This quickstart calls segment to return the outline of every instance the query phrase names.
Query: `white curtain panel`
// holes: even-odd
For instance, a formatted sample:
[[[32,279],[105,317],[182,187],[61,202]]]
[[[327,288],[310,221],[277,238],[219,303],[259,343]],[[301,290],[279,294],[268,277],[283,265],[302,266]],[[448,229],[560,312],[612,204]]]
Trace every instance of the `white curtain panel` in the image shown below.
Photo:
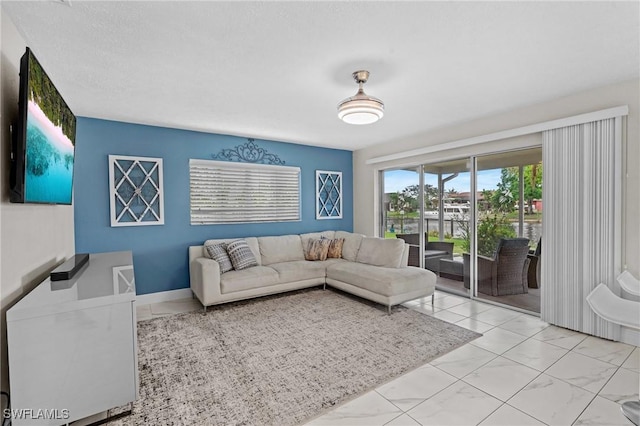
[[[621,118],[613,118],[543,132],[543,213],[544,233],[541,260],[541,318],[552,324],[609,339],[618,339],[619,328],[595,315],[586,301],[586,296],[600,283],[606,284],[615,294],[620,295],[620,290],[615,278],[620,271],[621,190],[620,156],[621,144]]]

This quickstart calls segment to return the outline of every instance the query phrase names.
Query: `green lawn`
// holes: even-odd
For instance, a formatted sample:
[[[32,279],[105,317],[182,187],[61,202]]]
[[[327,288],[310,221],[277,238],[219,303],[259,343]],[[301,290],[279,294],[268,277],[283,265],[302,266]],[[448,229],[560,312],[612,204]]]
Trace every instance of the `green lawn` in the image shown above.
[[[400,218],[419,218],[419,212],[417,211],[404,213],[404,214],[395,211],[391,211],[386,213],[388,218],[392,218],[400,220]]]
[[[464,240],[460,238],[454,238],[446,239],[445,237],[444,241],[447,242],[453,242],[454,244],[454,255],[459,254],[457,255],[461,255],[465,252],[464,251],[462,247]],[[440,240],[436,237],[431,237],[430,236],[429,241],[438,241]]]

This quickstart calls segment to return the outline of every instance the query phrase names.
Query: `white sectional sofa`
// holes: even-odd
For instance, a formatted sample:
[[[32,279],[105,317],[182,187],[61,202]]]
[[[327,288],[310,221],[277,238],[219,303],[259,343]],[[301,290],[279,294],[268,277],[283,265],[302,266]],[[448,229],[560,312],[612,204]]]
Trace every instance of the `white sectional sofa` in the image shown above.
[[[189,246],[190,285],[194,294],[205,307],[213,305],[326,284],[355,295],[386,305],[390,311],[391,306],[420,297],[434,295],[436,277],[433,271],[407,266],[409,247],[403,240],[372,238],[357,234],[341,231],[325,231],[320,233],[244,238],[256,260],[257,266],[221,273],[220,264],[211,258],[204,246],[222,243],[229,243],[239,239],[227,239],[207,240],[203,246]],[[341,257],[315,261],[305,260],[305,251],[310,241],[321,238],[332,239],[344,239]]]

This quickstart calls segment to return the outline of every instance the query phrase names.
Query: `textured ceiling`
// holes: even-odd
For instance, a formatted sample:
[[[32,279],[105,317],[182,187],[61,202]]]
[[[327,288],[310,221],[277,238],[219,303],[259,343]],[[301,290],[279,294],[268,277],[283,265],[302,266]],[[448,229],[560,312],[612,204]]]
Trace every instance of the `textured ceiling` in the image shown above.
[[[89,2],[73,0],[70,7],[57,1],[2,1],[2,10],[10,16],[76,115],[354,150],[600,86],[639,77],[639,2],[246,2]],[[372,74],[364,90],[385,101],[386,115],[380,122],[367,126],[352,126],[337,120],[336,103],[357,91],[350,72],[367,68]]]

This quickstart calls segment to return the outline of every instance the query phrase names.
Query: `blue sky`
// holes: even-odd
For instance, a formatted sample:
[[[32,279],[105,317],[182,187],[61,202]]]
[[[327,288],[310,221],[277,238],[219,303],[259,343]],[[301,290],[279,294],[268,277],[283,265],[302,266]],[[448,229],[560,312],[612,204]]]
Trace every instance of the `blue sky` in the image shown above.
[[[385,193],[401,191],[408,186],[418,184],[418,175],[416,172],[403,170],[394,170],[392,171],[386,171],[384,180],[385,186]],[[488,189],[495,189],[500,180],[501,169],[493,169],[491,170],[483,170],[478,173],[478,190]],[[454,189],[459,192],[470,192],[470,172],[465,172],[459,174],[456,178],[450,181],[445,184],[445,190]],[[431,174],[425,174],[425,183],[437,187],[437,175]]]

